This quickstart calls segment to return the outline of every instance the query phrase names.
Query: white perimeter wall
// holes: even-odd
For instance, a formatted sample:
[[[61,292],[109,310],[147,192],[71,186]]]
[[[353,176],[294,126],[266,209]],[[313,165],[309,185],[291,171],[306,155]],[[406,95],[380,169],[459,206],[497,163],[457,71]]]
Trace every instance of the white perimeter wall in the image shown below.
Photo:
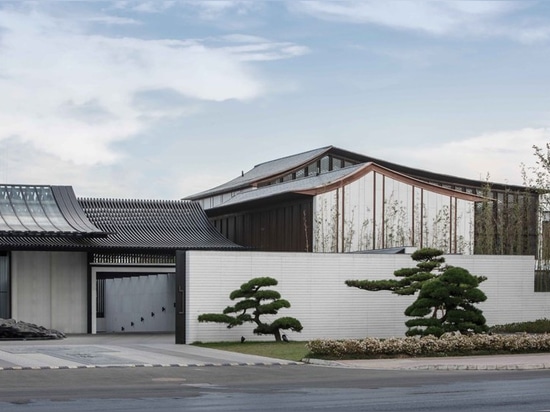
[[[415,297],[394,295],[389,292],[370,292],[348,287],[343,282],[348,279],[392,279],[394,270],[404,267],[413,267],[416,263],[407,255],[332,254],[254,252],[233,252],[189,251],[187,255],[187,342],[203,341],[238,340],[243,335],[249,340],[270,340],[270,336],[256,336],[252,334],[253,324],[248,324],[230,329],[221,324],[197,322],[197,316],[203,313],[221,313],[225,307],[233,303],[228,296],[243,283],[254,277],[271,276],[280,282],[275,288],[293,307],[279,311],[279,316],[292,316],[298,318],[305,329],[300,333],[286,333],[292,340],[307,340],[317,338],[350,338],[404,336],[406,330],[404,310],[413,301]],[[480,285],[488,297],[487,301],[479,305],[487,319],[489,325],[531,320],[550,316],[550,293],[534,293],[534,258],[527,256],[473,256],[449,255],[445,257],[448,264],[464,267],[473,274],[485,276],[489,279]]]
[[[65,333],[87,333],[87,253],[73,252],[25,252],[12,252],[11,256],[12,290],[12,317],[17,320],[32,323],[49,328],[57,329]]]

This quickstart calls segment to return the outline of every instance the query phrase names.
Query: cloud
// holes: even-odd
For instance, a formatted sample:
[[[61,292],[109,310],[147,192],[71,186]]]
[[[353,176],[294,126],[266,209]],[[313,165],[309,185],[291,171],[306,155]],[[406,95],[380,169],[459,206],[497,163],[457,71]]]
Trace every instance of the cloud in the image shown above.
[[[309,48],[288,42],[273,42],[263,38],[254,36],[232,35],[222,37],[218,40],[224,40],[234,44],[223,48],[231,54],[236,56],[242,61],[265,61],[278,60],[288,58],[296,57],[309,53]]]
[[[139,21],[134,19],[122,17],[105,15],[98,15],[91,17],[85,19],[85,20],[92,23],[100,23],[106,25],[111,25],[115,26],[120,25],[139,25],[140,23]]]
[[[534,154],[533,145],[543,148],[550,139],[550,128],[525,128],[525,129],[487,133],[459,141],[454,141],[428,147],[410,146],[379,150],[376,155],[380,158],[397,163],[434,172],[452,175],[475,180],[485,180],[488,176],[490,181],[515,185],[523,185],[522,171],[522,164],[528,167],[534,166],[536,160]]]
[[[258,2],[246,0],[199,0],[187,2],[187,5],[194,8],[198,11],[200,19],[209,20],[215,20],[229,13],[233,13],[241,16],[249,14],[263,7],[262,2]]]
[[[145,39],[125,37],[109,37],[104,35],[87,33],[80,19],[60,19],[34,11],[0,10],[0,139],[16,138],[60,159],[82,165],[116,162],[122,155],[114,151],[113,144],[130,138],[148,128],[153,120],[170,116],[185,116],[195,113],[201,101],[221,102],[228,100],[249,101],[266,94],[268,87],[248,62],[286,58],[305,53],[301,47],[290,43],[277,43],[256,39],[248,43],[241,38],[238,46],[226,40],[207,43],[191,39]],[[162,104],[162,96],[167,97],[166,104]]]
[[[468,35],[483,36],[501,36],[508,37],[524,42],[529,42],[548,39],[550,33],[545,22],[519,21],[512,23],[504,22],[502,18],[511,16],[515,12],[530,8],[534,3],[511,1],[433,1],[427,0],[405,1],[388,0],[384,1],[372,0],[363,1],[302,1],[293,3],[289,6],[292,10],[326,20],[348,22],[359,24],[373,24],[399,30],[417,31],[437,36],[445,36],[449,35],[460,36]]]
[[[131,1],[118,1],[113,4],[113,8],[120,9],[129,9],[137,12],[146,13],[158,13],[163,12],[171,8],[176,4],[176,0],[159,1],[161,0],[149,1],[137,1],[133,0]]]

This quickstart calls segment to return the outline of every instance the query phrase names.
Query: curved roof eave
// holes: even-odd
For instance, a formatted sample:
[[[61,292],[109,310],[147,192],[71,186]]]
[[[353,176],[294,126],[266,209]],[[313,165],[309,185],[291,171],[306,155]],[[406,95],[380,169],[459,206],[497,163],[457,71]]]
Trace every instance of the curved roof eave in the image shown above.
[[[446,188],[435,184],[429,183],[424,181],[387,168],[372,162],[369,162],[362,166],[356,171],[329,185],[296,192],[303,194],[315,195],[330,191],[351,183],[372,172],[377,172],[392,179],[437,193],[458,198],[463,200],[474,201],[483,201],[484,197],[463,192],[458,190]]]
[[[313,196],[331,191],[349,184],[372,172],[376,172],[406,184],[425,189],[430,191],[464,200],[477,202],[485,199],[483,197],[444,187],[417,179],[392,170],[371,162],[364,164],[356,165],[312,177],[286,182],[271,186],[266,186],[241,193],[226,202],[209,210],[217,210],[245,203],[258,201],[272,197],[293,193],[302,195]]]
[[[184,200],[195,200],[237,190],[253,187],[266,180],[270,180],[289,173],[302,167],[323,156],[333,148],[333,145],[324,147],[301,153],[269,161],[255,165],[254,168],[240,176],[229,181],[223,184],[207,190],[184,198]]]

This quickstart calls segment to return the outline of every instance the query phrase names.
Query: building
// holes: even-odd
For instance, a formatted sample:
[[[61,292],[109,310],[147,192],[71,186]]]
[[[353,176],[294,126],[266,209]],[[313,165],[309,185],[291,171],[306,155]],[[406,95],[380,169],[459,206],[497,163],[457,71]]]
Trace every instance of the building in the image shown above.
[[[94,333],[99,330],[120,331],[126,330],[143,331],[174,330],[175,299],[174,280],[176,250],[238,250],[242,248],[222,236],[211,224],[198,203],[189,201],[177,201],[77,198],[71,186],[0,185],[0,317],[17,319],[70,333]],[[122,295],[129,299],[122,301]]]
[[[297,252],[361,252],[403,246],[444,248],[456,260],[491,274],[495,319],[526,319],[536,313],[546,317],[546,299],[542,293],[550,288],[532,288],[533,257],[462,256],[497,247],[506,255],[513,247],[527,255],[537,240],[531,219],[536,213],[536,197],[527,189],[465,180],[402,167],[331,147],[327,147],[261,164],[226,184],[181,201],[77,198],[71,186],[0,185],[0,317],[12,318],[71,333],[175,331],[176,343],[188,343],[196,339],[226,337],[227,328],[198,327],[197,314],[223,308],[229,292],[251,276],[268,275],[282,280],[281,291],[293,297],[293,306],[308,322],[308,336],[321,336],[327,296],[334,296],[334,302],[350,304],[349,290],[341,281],[347,276],[388,276],[408,259],[403,255],[359,253],[301,253]],[[340,312],[331,313],[334,337],[359,336],[367,325],[371,334],[385,334],[400,330],[400,313],[388,299],[387,304],[394,308],[391,323],[398,329],[386,330],[373,324],[339,325]],[[509,295],[518,296],[520,307],[510,307]],[[507,237],[502,225],[510,229],[514,237]],[[548,286],[548,275],[542,283]]]
[[[467,179],[406,167],[331,146],[328,146],[259,164],[251,170],[224,184],[186,198],[200,203],[215,226],[228,238],[239,244],[265,251],[353,252],[404,246],[441,248],[448,253],[538,255],[538,195],[528,188]]]

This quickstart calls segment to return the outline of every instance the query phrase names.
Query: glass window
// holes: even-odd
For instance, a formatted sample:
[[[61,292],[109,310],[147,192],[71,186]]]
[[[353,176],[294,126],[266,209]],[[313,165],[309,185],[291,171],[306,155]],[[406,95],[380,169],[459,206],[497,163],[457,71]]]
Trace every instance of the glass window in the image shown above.
[[[314,176],[318,174],[319,172],[319,170],[317,162],[315,162],[307,166],[307,175],[310,176]]]
[[[324,156],[320,161],[320,173],[325,173],[329,171],[330,169],[330,160],[329,156]]]

